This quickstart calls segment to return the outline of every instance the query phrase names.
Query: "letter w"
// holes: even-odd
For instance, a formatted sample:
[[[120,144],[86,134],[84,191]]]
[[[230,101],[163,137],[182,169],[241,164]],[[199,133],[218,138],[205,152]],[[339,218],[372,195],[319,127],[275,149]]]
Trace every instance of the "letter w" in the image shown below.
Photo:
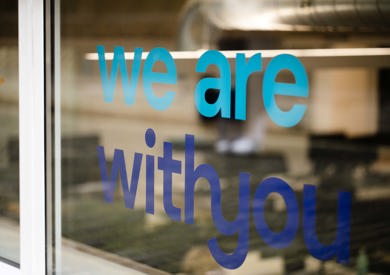
[[[122,189],[124,197],[125,207],[128,208],[133,208],[138,185],[140,170],[141,163],[142,159],[142,154],[138,153],[134,153],[134,158],[131,181],[130,190],[129,190],[127,174],[126,167],[123,150],[115,149],[110,178],[109,180],[108,177],[107,168],[105,154],[103,146],[98,146],[97,149],[101,176],[102,180],[104,195],[104,200],[108,203],[112,203],[114,198],[115,189],[118,173],[119,172],[122,185]]]
[[[141,64],[142,48],[135,48],[134,55],[131,77],[130,82],[129,82],[127,69],[124,51],[124,48],[118,46],[114,48],[114,51],[110,79],[108,76],[106,60],[105,55],[105,51],[104,46],[97,46],[98,57],[99,61],[99,66],[102,82],[104,97],[104,102],[112,102],[114,98],[114,93],[118,71],[119,67],[125,99],[125,103],[129,105],[133,104],[135,100],[135,96]]]

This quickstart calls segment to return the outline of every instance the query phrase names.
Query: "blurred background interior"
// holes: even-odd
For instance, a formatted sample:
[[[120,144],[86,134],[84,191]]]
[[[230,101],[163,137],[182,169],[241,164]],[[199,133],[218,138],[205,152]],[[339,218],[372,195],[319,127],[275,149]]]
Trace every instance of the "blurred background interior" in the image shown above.
[[[68,247],[126,267],[138,268],[133,261],[147,265],[150,273],[226,274],[356,274],[357,270],[380,274],[389,273],[390,266],[390,50],[390,1],[315,0],[267,0],[129,1],[62,0],[60,11],[61,47],[61,126],[62,148],[53,154],[61,154],[62,180],[62,232],[64,239],[62,267],[63,275],[94,269],[93,265],[69,255]],[[156,172],[156,212],[153,216],[145,214],[144,183],[140,183],[134,210],[125,209],[120,191],[112,205],[104,204],[96,146],[105,145],[107,158],[112,160],[114,147],[123,149],[130,166],[134,152],[143,152],[161,156],[163,140],[173,142],[175,159],[184,160],[184,136],[187,132],[196,136],[196,162],[212,164],[221,176],[223,206],[227,217],[234,218],[237,209],[238,175],[241,171],[251,172],[251,190],[265,177],[272,175],[282,177],[293,187],[301,201],[302,185],[308,183],[318,186],[317,230],[321,241],[330,243],[334,238],[337,219],[337,193],[342,190],[352,192],[351,263],[345,267],[333,261],[321,262],[311,257],[304,244],[301,228],[292,246],[285,250],[270,249],[258,236],[252,222],[249,255],[243,266],[233,271],[221,270],[208,252],[207,240],[218,234],[211,220],[208,187],[206,183],[199,182],[195,204],[196,225],[172,222],[166,215],[162,205],[162,175]],[[255,50],[266,55],[269,50],[328,49],[329,56],[309,54],[300,58],[307,71],[310,85],[309,98],[304,101],[308,108],[303,120],[295,127],[286,129],[275,125],[265,113],[262,98],[262,73],[253,74],[248,81],[248,120],[244,122],[202,118],[194,106],[193,90],[202,75],[195,72],[196,50],[213,49],[233,51]],[[122,89],[118,79],[114,102],[109,104],[104,102],[98,62],[93,56],[97,45],[103,45],[109,53],[119,44],[129,52],[140,46],[147,52],[156,47],[163,47],[171,51],[190,51],[190,58],[176,60],[178,76],[175,101],[168,110],[161,112],[151,109],[143,94],[142,85],[138,85],[135,105],[130,107],[124,104]],[[18,222],[18,86],[17,1],[1,1],[0,6],[0,97],[0,209],[2,228],[16,226]],[[286,215],[283,201],[277,195],[267,200],[266,219],[271,228],[277,231],[283,228]],[[174,175],[174,205],[183,206],[183,177]],[[153,128],[158,136],[155,148],[148,149],[143,141],[146,128]],[[0,245],[0,256],[18,262],[18,244],[11,248]],[[226,250],[235,248],[236,238],[220,236]],[[278,98],[278,104],[288,110],[297,99]],[[287,71],[278,76],[280,81],[295,81]],[[264,57],[263,72],[271,58]],[[215,91],[209,91],[209,101],[216,97]],[[155,85],[156,91],[164,91],[167,87]],[[231,68],[234,76],[234,60],[230,59]],[[7,239],[7,233],[3,231],[1,239]],[[127,60],[128,68],[133,64]]]

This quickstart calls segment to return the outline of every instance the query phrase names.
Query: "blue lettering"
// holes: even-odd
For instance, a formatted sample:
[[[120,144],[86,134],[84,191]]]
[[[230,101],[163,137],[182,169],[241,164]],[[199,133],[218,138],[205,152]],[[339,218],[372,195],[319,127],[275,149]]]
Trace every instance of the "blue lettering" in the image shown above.
[[[336,238],[332,244],[326,245],[321,244],[318,239],[315,228],[316,220],[316,186],[304,185],[303,229],[304,239],[310,253],[316,258],[324,261],[330,259],[335,256],[337,256],[337,261],[344,264],[349,264],[350,222],[351,193],[347,192],[340,192],[338,200],[338,217]]]
[[[262,65],[261,54],[256,54],[251,57],[247,63],[246,62],[245,54],[236,54],[236,91],[235,114],[235,119],[242,120],[246,120],[246,106],[247,102],[246,97],[246,93],[247,81],[250,75],[254,72],[260,72],[262,69]]]
[[[107,66],[105,56],[105,50],[103,46],[97,46],[97,49],[99,61],[99,66],[102,82],[104,97],[104,102],[113,102],[114,97],[114,93],[118,71],[118,68],[120,71],[125,99],[125,103],[129,105],[133,104],[135,100],[135,93],[137,86],[141,63],[142,48],[136,48],[134,52],[134,60],[132,68],[131,78],[129,83],[127,69],[123,47],[115,47],[111,70],[110,79],[108,77]]]
[[[158,169],[163,171],[163,198],[164,208],[168,216],[172,219],[176,221],[181,221],[181,209],[173,205],[172,198],[172,173],[181,174],[181,161],[172,159],[172,143],[164,142],[163,157],[158,157]]]
[[[294,192],[288,184],[279,178],[271,177],[261,182],[255,193],[254,199],[253,210],[254,221],[257,231],[264,241],[266,243],[270,246],[276,248],[284,248],[291,244],[297,232],[299,224],[299,210],[297,201]],[[277,193],[282,196],[286,204],[287,214],[287,221],[284,229],[280,232],[276,233],[271,231],[265,220],[264,213],[264,206],[267,196],[273,192]]]
[[[104,151],[104,147],[98,145],[97,149],[98,153],[99,164],[103,187],[105,201],[109,203],[113,202],[114,195],[117,178],[119,172],[122,185],[122,191],[124,196],[125,208],[133,208],[138,185],[140,170],[141,163],[142,159],[142,154],[138,153],[134,153],[134,159],[131,180],[130,189],[129,191],[128,181],[124,156],[123,150],[115,149],[110,179],[108,179],[107,169],[105,155]]]
[[[306,105],[296,104],[288,111],[284,112],[277,105],[275,99],[275,95],[293,96],[307,98],[308,96],[308,79],[304,68],[300,61],[294,56],[286,54],[281,54],[272,59],[265,72],[263,82],[263,99],[265,108],[271,120],[281,127],[292,127],[299,123],[303,116],[306,110]],[[288,70],[295,76],[295,84],[287,83],[279,83],[275,81],[276,77],[281,70]]]
[[[214,217],[213,215],[214,224],[219,232],[224,235],[229,235],[238,234],[238,244],[233,253],[226,253],[221,250],[215,237],[208,241],[209,250],[216,261],[222,266],[226,268],[233,269],[237,268],[242,265],[247,255],[249,239],[249,224],[250,202],[250,175],[246,173],[241,173],[239,179],[239,209],[235,220],[230,222],[224,219],[220,206],[217,206]]]
[[[191,225],[194,221],[194,194],[195,184],[199,178],[207,179],[210,185],[211,195],[211,208],[213,221],[217,229],[221,234],[228,235],[238,234],[238,243],[237,247],[233,253],[226,253],[221,250],[219,246],[216,238],[209,239],[208,245],[211,253],[215,260],[222,266],[232,269],[239,267],[244,261],[248,252],[249,230],[250,190],[249,175],[244,173],[240,174],[239,208],[237,216],[235,220],[231,222],[227,221],[223,216],[221,206],[221,194],[219,176],[211,165],[207,164],[202,164],[194,169],[194,136],[190,135],[186,135],[185,140],[185,222]]]
[[[154,156],[150,155],[146,155],[146,205],[145,210],[146,208],[146,213],[154,214],[154,180],[155,176],[154,171],[155,171],[154,166]],[[152,129],[148,129],[145,134],[145,141],[147,145],[149,148],[153,148],[155,144],[155,133]]]
[[[290,54],[281,54],[272,59],[264,73],[263,86],[263,99],[265,108],[270,118],[278,125],[284,127],[292,127],[300,122],[308,107],[304,104],[294,104],[290,110],[286,111],[281,110],[276,102],[275,95],[308,98],[308,79],[305,69],[299,59]],[[205,73],[210,66],[215,65],[219,70],[219,77],[206,77],[200,80],[196,86],[194,94],[195,105],[200,114],[207,117],[215,117],[220,111],[223,118],[231,118],[231,72],[228,60],[221,52],[214,50],[207,50],[199,59],[196,65],[196,72]],[[153,84],[177,84],[177,76],[176,65],[171,54],[165,48],[154,48],[147,56],[144,66],[142,79],[143,81],[144,93],[149,104],[155,109],[160,111],[168,109],[174,100],[175,91],[166,91],[163,96],[158,96],[154,93]],[[123,47],[115,47],[110,77],[108,75],[104,46],[97,46],[99,61],[99,67],[103,86],[104,100],[108,102],[113,102],[117,75],[120,70],[126,104],[132,105],[135,100],[135,94],[141,67],[142,48],[135,48],[130,82],[129,82]],[[247,82],[251,74],[262,71],[262,58],[260,53],[253,55],[247,62],[245,54],[240,53],[236,55],[236,76],[235,83],[236,88],[235,115],[233,119],[240,120],[246,120]],[[291,72],[295,79],[295,83],[281,83],[276,81],[276,77],[283,69]],[[213,103],[207,103],[205,96],[209,88],[219,90],[218,99]],[[166,67],[166,72],[154,72],[153,68],[157,62],[162,62]]]
[[[231,252],[226,252],[222,250],[216,237],[211,238],[208,242],[210,253],[221,266],[231,269],[238,268],[244,261],[248,253],[249,237],[250,191],[250,173],[239,173],[239,201],[237,214],[233,222],[225,219],[222,211],[221,190],[219,175],[210,164],[201,164],[195,167],[194,153],[195,136],[187,134],[185,138],[184,191],[184,222],[188,224],[194,224],[194,206],[195,184],[202,178],[208,181],[210,187],[211,211],[213,222],[219,233],[226,236],[238,235],[237,247]],[[256,229],[259,235],[269,246],[280,249],[289,246],[297,234],[300,219],[298,203],[293,189],[283,179],[271,177],[262,181],[256,189],[253,200],[253,216]],[[336,237],[332,244],[323,244],[318,240],[316,232],[316,186],[304,185],[303,196],[303,217],[302,221],[304,241],[312,256],[323,261],[336,257],[338,262],[345,264],[349,264],[351,194],[347,192],[340,192],[338,200],[337,227]],[[105,202],[113,203],[116,182],[119,172],[124,197],[125,207],[133,208],[138,185],[141,165],[143,155],[135,152],[130,187],[128,183],[124,154],[122,150],[115,149],[110,177],[109,179],[104,149],[101,145],[97,149]],[[165,211],[172,220],[181,221],[181,209],[173,205],[172,196],[172,173],[181,174],[182,170],[182,162],[173,158],[173,152],[172,143],[164,142],[164,149],[163,156],[158,158],[158,170],[163,171],[163,200]],[[279,232],[273,232],[267,225],[264,214],[264,205],[270,193],[277,193],[282,197],[286,205],[287,219],[284,229]],[[146,155],[146,212],[153,214],[154,210],[155,159],[154,155]],[[150,148],[154,148],[156,139],[154,129],[148,129],[145,133],[145,143]]]
[[[210,185],[211,197],[211,204],[213,220],[218,217],[218,212],[214,210],[216,210],[220,207],[221,199],[220,194],[221,196],[219,177],[217,173],[211,165],[207,164],[202,164],[195,168],[194,167],[194,135],[186,135],[185,138],[185,215],[184,219],[185,223],[190,224],[194,224],[194,200],[195,184],[198,179],[202,178],[207,179]]]
[[[149,103],[154,109],[162,111],[166,109],[170,106],[173,101],[176,92],[171,91],[167,91],[164,96],[158,97],[154,94],[152,86],[153,83],[170,84],[176,84],[177,80],[177,76],[176,67],[175,63],[170,53],[166,49],[162,48],[154,48],[148,55],[144,65],[143,78],[144,92]],[[167,71],[166,73],[156,72],[153,71],[153,66],[157,61],[162,61],[166,65]]]
[[[231,84],[229,63],[223,54],[215,50],[209,50],[200,57],[196,66],[196,72],[205,73],[209,65],[216,65],[220,71],[220,78],[209,77],[201,79],[197,85],[195,91],[195,104],[200,114],[206,117],[215,117],[220,110],[222,118],[231,118],[231,113],[230,109],[231,101],[231,95],[230,88]],[[218,98],[215,103],[208,103],[205,98],[205,94],[208,89],[216,89],[220,90]]]

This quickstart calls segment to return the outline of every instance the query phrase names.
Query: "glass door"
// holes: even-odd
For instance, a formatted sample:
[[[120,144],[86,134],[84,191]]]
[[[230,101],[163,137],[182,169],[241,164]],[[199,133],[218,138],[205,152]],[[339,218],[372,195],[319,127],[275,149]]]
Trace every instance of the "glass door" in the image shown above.
[[[366,189],[387,190],[388,171],[378,170],[377,163],[389,167],[377,153],[389,147],[377,127],[378,113],[378,72],[389,65],[389,50],[380,46],[390,43],[378,29],[369,34],[334,30],[327,32],[310,27],[310,31],[291,28],[262,29],[255,17],[241,16],[252,11],[272,25],[271,15],[261,13],[260,0],[249,4],[239,1],[107,1],[62,1],[59,12],[61,31],[60,92],[55,110],[58,114],[56,137],[60,143],[54,153],[61,175],[57,177],[57,215],[61,214],[61,226],[55,230],[63,240],[55,250],[58,270],[66,274],[81,272],[119,274],[131,272],[197,274],[288,274],[295,272],[339,274],[367,268],[367,256],[374,272],[382,272],[381,266],[389,263],[378,255],[386,255],[387,247],[371,245],[375,239],[388,240],[383,231],[383,218],[366,207],[369,203],[388,206],[380,192],[373,197],[365,196]],[[370,222],[375,223],[370,234],[363,237],[358,228],[370,228]],[[255,24],[259,29],[247,30]]]
[[[385,274],[389,267],[389,239],[386,234],[389,223],[389,153],[388,106],[390,41],[387,35],[388,25],[359,28],[342,27],[294,26],[290,15],[311,8],[304,5],[297,10],[282,6],[284,12],[263,9],[259,1],[182,1],[74,1],[19,0],[18,5],[8,0],[1,4],[0,19],[7,27],[0,30],[0,215],[0,274],[288,274],[292,273],[323,274]],[[283,14],[289,21],[292,25],[281,29],[274,19]]]

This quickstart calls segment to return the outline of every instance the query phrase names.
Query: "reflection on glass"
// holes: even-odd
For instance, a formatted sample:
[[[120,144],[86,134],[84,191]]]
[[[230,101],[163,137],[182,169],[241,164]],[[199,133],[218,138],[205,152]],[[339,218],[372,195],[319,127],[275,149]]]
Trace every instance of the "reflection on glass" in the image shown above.
[[[7,261],[19,263],[19,160],[19,141],[18,88],[18,10],[17,1],[5,1],[1,4],[0,15],[1,26],[8,26],[0,28],[0,129],[0,230],[0,257]]]
[[[307,70],[310,86],[309,100],[277,96],[279,107],[287,112],[295,102],[308,104],[308,111],[297,127],[281,128],[270,120],[264,108],[261,95],[263,72],[256,72],[247,80],[247,121],[238,121],[200,116],[194,104],[194,90],[200,80],[221,75],[215,67],[203,74],[195,72],[196,58],[176,61],[178,76],[176,85],[154,85],[155,93],[161,97],[168,88],[176,92],[172,106],[161,112],[152,107],[146,98],[142,74],[145,62],[143,58],[133,105],[126,105],[120,73],[117,78],[113,102],[105,102],[98,60],[85,59],[87,53],[97,53],[97,45],[104,45],[107,52],[114,52],[114,47],[120,45],[129,53],[139,46],[149,52],[157,46],[174,51],[181,22],[179,17],[184,1],[171,1],[163,6],[155,1],[133,2],[120,0],[104,4],[95,2],[63,1],[61,10],[62,30],[61,46],[62,228],[64,238],[62,271],[66,273],[96,270],[110,274],[121,274],[136,269],[147,273],[228,274],[289,274],[296,272],[311,274],[341,274],[363,270],[384,274],[389,267],[388,211],[377,211],[389,208],[388,196],[390,175],[388,134],[388,70],[381,65],[344,67],[334,61],[333,67],[322,68],[320,62],[312,61]],[[187,133],[194,136],[194,167],[207,163],[218,174],[223,217],[228,221],[235,221],[239,206],[249,202],[247,255],[242,265],[233,271],[221,267],[213,257],[207,242],[215,237],[220,248],[227,253],[235,250],[240,237],[237,231],[218,228],[211,212],[210,185],[205,178],[197,181],[194,191],[194,223],[185,223],[185,209],[186,162],[188,158],[188,137]],[[218,30],[208,25],[203,30],[204,17],[194,18],[193,38],[208,48],[237,51],[242,50],[265,49],[338,47],[341,38],[337,33],[321,34],[315,33],[255,32]],[[342,231],[350,237],[348,248],[349,264],[337,263],[337,252],[324,262],[313,257],[313,238],[324,246],[332,244]],[[286,196],[273,192],[262,201],[256,195],[260,183],[267,177],[277,177],[284,180],[291,190]],[[181,162],[181,171],[172,163],[172,190],[167,191],[167,178],[159,167],[159,159],[167,155],[165,145],[172,146],[172,159]],[[269,245],[275,242],[265,236],[260,220],[275,234],[284,230],[288,223],[296,228],[288,245]],[[340,192],[348,192],[351,197],[350,225],[346,215],[337,215],[347,208],[338,206]],[[248,172],[249,198],[239,202],[240,172]],[[124,169],[113,172],[114,193],[104,188],[102,178],[110,179],[112,168],[125,163]],[[231,112],[235,112],[236,71],[232,64],[230,94],[233,102]],[[357,47],[376,47],[368,37],[349,35],[358,40]],[[305,183],[316,187],[315,208],[312,202],[305,204],[305,196],[314,189],[304,188]],[[278,82],[295,83],[294,75],[283,70],[277,77]],[[204,98],[211,104],[218,100],[219,91],[210,89]],[[135,60],[126,60],[130,80]],[[131,194],[121,191],[134,185],[139,184]],[[287,197],[292,198],[292,193],[296,204],[286,205]],[[164,64],[157,64],[156,71],[166,71]],[[128,186],[122,187],[123,178],[125,168]],[[375,34],[378,41],[389,42],[379,34]],[[107,69],[111,72],[112,60],[107,60]],[[263,215],[251,213],[261,207]],[[304,219],[315,222],[304,227]],[[147,181],[154,186],[153,193],[147,185]],[[151,138],[149,129],[153,129],[155,137]],[[166,192],[172,195],[168,204]]]

